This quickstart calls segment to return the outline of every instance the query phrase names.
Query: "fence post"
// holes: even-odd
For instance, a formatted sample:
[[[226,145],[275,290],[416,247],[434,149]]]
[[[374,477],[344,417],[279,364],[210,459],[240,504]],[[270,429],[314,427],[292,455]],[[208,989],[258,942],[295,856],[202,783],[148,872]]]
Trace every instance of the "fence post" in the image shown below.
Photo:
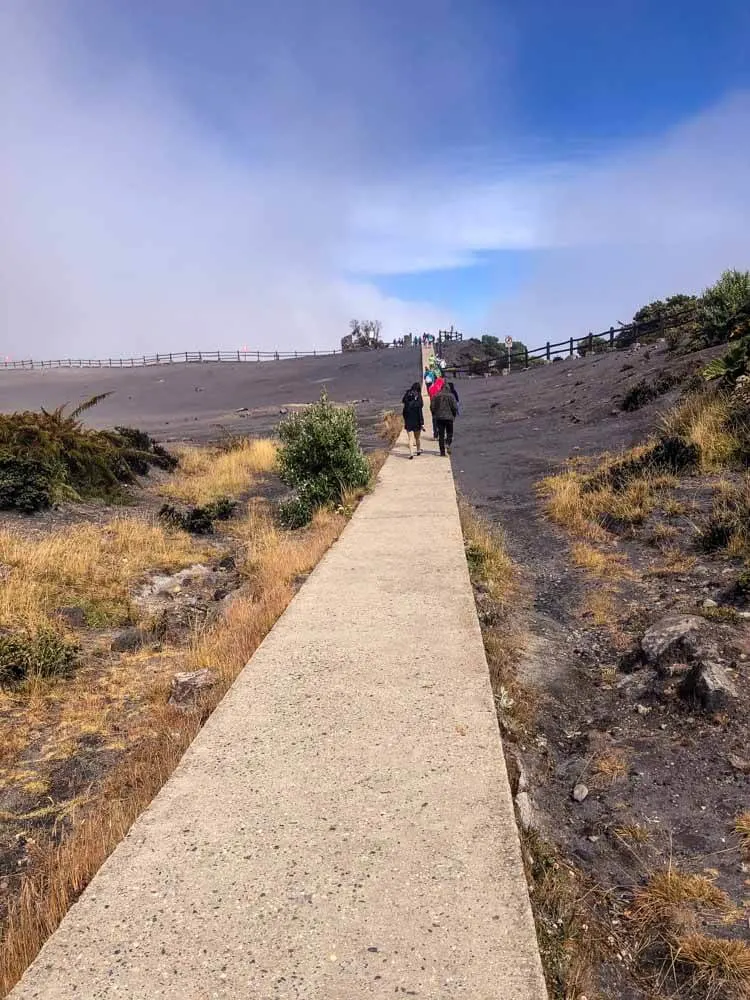
[[[279,359],[279,355],[278,351],[276,351],[274,357],[274,358],[277,362]]]
[[[316,351],[314,348],[313,353],[314,358],[316,355]]]
[[[569,354],[569,356],[572,358],[574,354],[574,339],[571,335],[570,339]]]
[[[546,360],[549,362],[551,359],[550,342],[546,342]]]
[[[298,355],[297,356],[297,352],[295,349],[294,354],[295,359],[296,359]]]
[[[256,359],[259,363],[260,360],[260,351],[256,352]]]
[[[609,332],[609,344],[610,350],[614,348],[614,339],[615,333],[614,328],[615,327],[611,326]]]
[[[588,337],[589,339],[589,353],[593,354],[593,334],[590,330]]]
[[[529,365],[529,354],[528,349],[525,345],[524,347],[525,363],[525,369],[528,369]]]

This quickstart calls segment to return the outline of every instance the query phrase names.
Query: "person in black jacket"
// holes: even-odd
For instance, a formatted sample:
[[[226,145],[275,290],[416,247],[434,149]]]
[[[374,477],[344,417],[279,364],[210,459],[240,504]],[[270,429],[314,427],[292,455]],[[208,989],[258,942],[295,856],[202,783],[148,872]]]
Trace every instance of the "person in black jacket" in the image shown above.
[[[421,434],[424,428],[423,421],[423,403],[420,384],[416,381],[404,395],[402,401],[404,426],[407,433],[410,453],[410,459],[414,459],[414,451],[416,447],[416,455],[421,455]]]
[[[458,407],[455,396],[446,382],[441,389],[431,400],[431,412],[436,425],[441,457],[451,453],[454,421],[458,411]]]

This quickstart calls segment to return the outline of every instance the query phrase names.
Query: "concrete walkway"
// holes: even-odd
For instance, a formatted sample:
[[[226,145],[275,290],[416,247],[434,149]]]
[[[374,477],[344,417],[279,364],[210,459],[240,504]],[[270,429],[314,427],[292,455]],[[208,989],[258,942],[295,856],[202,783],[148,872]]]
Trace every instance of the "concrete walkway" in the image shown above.
[[[364,500],[341,538],[315,570],[193,744],[175,773],[101,870],[11,996],[22,1000],[176,1000],[302,998],[306,1000],[358,1000],[365,997],[465,998],[469,1000],[544,1000],[546,996],[483,648],[466,566],[449,459],[441,459],[429,437],[424,455],[409,462],[403,440],[385,464],[376,491]]]

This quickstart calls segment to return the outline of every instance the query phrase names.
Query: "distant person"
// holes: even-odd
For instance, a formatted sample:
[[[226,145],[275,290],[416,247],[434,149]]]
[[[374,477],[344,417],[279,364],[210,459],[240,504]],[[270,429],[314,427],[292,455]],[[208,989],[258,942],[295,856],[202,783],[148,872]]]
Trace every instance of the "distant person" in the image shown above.
[[[441,457],[451,453],[453,437],[454,421],[458,413],[458,406],[456,400],[447,383],[443,382],[442,388],[431,398],[430,407],[437,434]]]
[[[455,399],[457,407],[457,415],[460,415],[460,403],[459,396],[454,383],[451,381],[447,381],[446,383],[451,392]]]
[[[423,400],[419,382],[414,382],[402,398],[403,409],[402,414],[409,445],[410,459],[414,458],[415,448],[417,455],[421,455],[421,434],[424,428],[423,411]]]

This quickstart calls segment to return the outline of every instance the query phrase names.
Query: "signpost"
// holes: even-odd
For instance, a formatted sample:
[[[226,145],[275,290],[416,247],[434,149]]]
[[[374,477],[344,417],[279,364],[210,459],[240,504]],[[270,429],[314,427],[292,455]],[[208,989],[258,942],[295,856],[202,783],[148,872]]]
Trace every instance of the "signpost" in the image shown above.
[[[511,354],[513,343],[513,338],[510,336],[506,336],[505,340],[505,344],[507,351],[508,358],[507,371],[509,375],[511,371]]]

